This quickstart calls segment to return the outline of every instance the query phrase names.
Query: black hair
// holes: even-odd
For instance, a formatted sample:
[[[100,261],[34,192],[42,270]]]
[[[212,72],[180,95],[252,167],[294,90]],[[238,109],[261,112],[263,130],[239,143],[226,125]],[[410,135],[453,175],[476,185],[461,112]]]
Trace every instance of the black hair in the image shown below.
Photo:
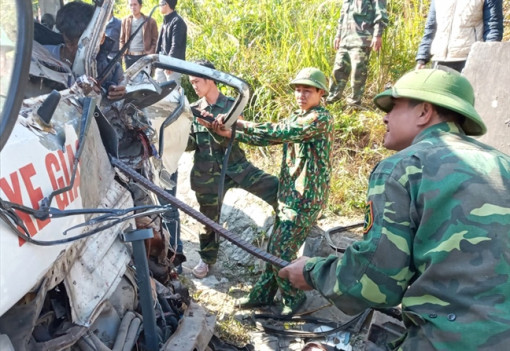
[[[142,5],[142,0],[137,0],[137,2],[138,2],[141,7]]]
[[[165,0],[168,4],[171,9],[174,10],[175,10],[175,8],[177,4],[177,0]]]
[[[199,65],[213,69],[216,69],[214,65],[214,64],[209,61],[205,59],[202,59],[194,61],[194,63],[199,64]]]
[[[77,41],[81,36],[90,22],[94,13],[95,7],[92,5],[84,3],[80,1],[75,1],[67,4],[58,10],[56,18],[56,27],[60,33],[61,33],[70,40]]]
[[[464,116],[457,112],[451,110],[447,108],[435,105],[433,105],[437,113],[441,120],[448,122],[454,122],[462,126],[464,124],[465,120],[465,116]]]
[[[193,62],[199,65],[213,69],[216,69],[213,63],[205,59],[194,60]],[[213,81],[216,86],[217,84],[217,82],[212,79],[203,77],[205,78],[202,79],[208,79]]]
[[[41,24],[42,24],[48,28],[52,30],[55,24],[55,20],[52,14],[48,13],[45,13],[41,18]]]
[[[454,122],[458,124],[462,126],[465,120],[465,116],[448,108],[436,105],[437,104],[430,103],[433,107],[441,120],[447,122]],[[417,99],[408,98],[408,102],[409,106],[413,107],[425,102]]]

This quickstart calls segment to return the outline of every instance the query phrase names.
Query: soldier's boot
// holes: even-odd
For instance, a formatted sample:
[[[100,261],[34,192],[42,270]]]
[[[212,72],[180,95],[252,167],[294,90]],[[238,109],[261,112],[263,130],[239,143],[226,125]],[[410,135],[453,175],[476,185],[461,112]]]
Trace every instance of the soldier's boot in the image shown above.
[[[278,286],[270,265],[268,263],[265,270],[259,278],[248,296],[241,298],[236,301],[236,305],[240,307],[245,309],[271,305],[274,303],[274,297],[278,289]]]
[[[299,291],[296,295],[296,296],[291,297],[287,296],[283,296],[283,302],[284,304],[281,312],[279,313],[283,316],[291,316],[297,313],[299,310],[304,304],[306,300],[306,295],[301,291]]]

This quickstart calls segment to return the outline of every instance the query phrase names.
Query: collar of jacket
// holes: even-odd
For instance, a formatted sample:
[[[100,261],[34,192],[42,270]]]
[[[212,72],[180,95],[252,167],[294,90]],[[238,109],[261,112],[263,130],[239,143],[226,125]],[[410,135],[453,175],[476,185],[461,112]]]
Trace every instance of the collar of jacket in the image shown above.
[[[209,105],[207,101],[204,96],[199,103],[199,108],[203,110],[210,106],[212,107],[217,106],[221,109],[222,109],[226,106],[227,100],[228,98],[224,95],[221,93],[219,93],[219,95],[215,103]]]
[[[436,136],[442,133],[449,133],[461,135],[465,135],[465,133],[458,125],[453,122],[442,122],[433,125],[420,132],[413,140],[412,144],[415,144],[425,139]]]
[[[177,18],[177,10],[176,12],[175,10],[170,13],[164,16],[164,22],[165,24],[171,22],[176,16]]]
[[[144,21],[146,18],[146,17],[143,13],[139,13],[141,14],[141,17]],[[134,17],[131,13],[131,15],[129,15],[130,22],[131,21],[135,18]]]
[[[322,112],[322,111],[326,110],[323,106],[319,105],[315,106],[306,111],[299,109],[294,111],[295,114],[300,115],[304,115],[311,112],[315,110],[318,110]]]

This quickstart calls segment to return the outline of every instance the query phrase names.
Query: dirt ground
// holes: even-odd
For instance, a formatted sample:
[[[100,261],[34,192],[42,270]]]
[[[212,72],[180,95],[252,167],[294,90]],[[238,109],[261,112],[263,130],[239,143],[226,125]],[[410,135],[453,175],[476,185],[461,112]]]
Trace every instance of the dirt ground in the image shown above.
[[[325,331],[351,320],[352,316],[345,315],[316,292],[307,292],[307,301],[298,314],[299,317],[312,318],[333,323],[315,323],[292,321],[283,321],[257,317],[257,314],[276,314],[275,308],[267,310],[241,310],[234,305],[236,299],[247,294],[260,273],[263,263],[259,260],[254,264],[242,265],[232,260],[231,253],[226,251],[226,243],[222,242],[217,264],[211,266],[208,276],[203,279],[196,279],[191,272],[199,260],[199,247],[198,234],[203,226],[190,217],[181,213],[181,237],[187,261],[183,263],[183,272],[180,279],[191,288],[192,297],[216,317],[215,335],[224,341],[237,346],[253,345],[252,349],[264,351],[269,350],[279,351],[302,350],[306,342],[313,341],[328,345],[331,350],[363,350],[363,324],[357,323],[354,331],[348,332],[341,331],[317,338],[303,337],[291,331],[296,330],[304,330],[308,332]],[[324,217],[314,228],[302,251],[306,256],[325,255],[336,253],[325,243],[324,231],[335,226],[352,223],[354,219],[345,219],[338,217]],[[187,154],[180,160],[178,192],[177,196],[186,203],[198,209],[194,194],[189,187],[188,175],[192,160],[191,154]],[[346,246],[360,235],[354,231],[338,237],[339,241],[334,245]],[[247,198],[238,200],[239,207],[245,202],[251,204],[252,200]],[[260,242],[260,247],[264,246],[264,242]]]

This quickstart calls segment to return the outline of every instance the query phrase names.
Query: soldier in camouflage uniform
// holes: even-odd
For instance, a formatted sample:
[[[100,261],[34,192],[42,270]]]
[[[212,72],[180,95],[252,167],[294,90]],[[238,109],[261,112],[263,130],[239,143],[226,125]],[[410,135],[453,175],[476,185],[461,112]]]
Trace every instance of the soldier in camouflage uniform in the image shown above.
[[[327,79],[322,72],[314,68],[304,68],[290,84],[295,90],[295,97],[300,108],[288,118],[276,123],[251,123],[243,121],[237,121],[238,130],[235,135],[237,140],[254,145],[261,146],[283,144],[283,155],[280,174],[280,186],[278,192],[278,208],[274,228],[269,240],[267,251],[287,261],[295,259],[298,251],[328,200],[331,166],[330,155],[333,136],[333,119],[329,112],[320,105],[321,97],[327,90]],[[277,268],[267,263],[264,271],[248,297],[239,301],[240,307],[249,308],[272,304],[275,295],[279,286],[284,304],[282,314],[292,314],[301,306],[305,299],[303,292],[292,287],[287,280],[280,279],[277,275]],[[231,136],[231,131],[224,132],[217,123],[214,131],[227,137]]]
[[[340,100],[350,75],[351,79],[352,93],[347,99],[348,105],[359,105],[364,92],[368,69],[370,50],[378,51],[382,45],[382,34],[388,23],[388,17],[386,9],[386,0],[344,0],[334,42],[334,47],[337,52],[335,60],[327,103],[333,103]]]
[[[304,289],[315,288],[347,314],[355,314],[371,307],[389,307],[401,304],[403,320],[407,328],[405,335],[391,346],[395,350],[506,350],[510,339],[510,156],[466,136],[485,134],[486,127],[474,108],[474,92],[467,79],[455,72],[425,69],[406,74],[390,89],[376,96],[375,104],[388,114],[383,118],[388,130],[383,141],[386,148],[401,151],[380,162],[370,176],[363,240],[348,248],[342,258],[331,256],[327,258],[302,258],[280,271],[280,277],[289,279],[294,286]]]
[[[228,142],[225,138],[213,136],[207,128],[199,123],[195,116],[186,151],[194,151],[194,162],[190,177],[191,188],[195,191],[201,213],[218,223],[220,211],[219,207],[218,190],[222,165]],[[240,147],[238,142],[234,141],[232,146],[225,177],[224,194],[229,188],[239,187],[259,197],[270,205],[276,210],[277,204],[278,177],[268,174],[257,168],[247,160],[244,152]],[[191,105],[202,111],[206,111],[215,116],[226,113],[231,109],[234,99],[221,94],[213,80],[190,76],[190,82],[200,99]],[[219,246],[219,242],[211,228],[205,227],[205,233],[199,235],[201,260],[192,272],[198,279],[207,276],[209,265],[216,263]],[[214,69],[214,65],[208,61],[202,59],[198,64]]]

